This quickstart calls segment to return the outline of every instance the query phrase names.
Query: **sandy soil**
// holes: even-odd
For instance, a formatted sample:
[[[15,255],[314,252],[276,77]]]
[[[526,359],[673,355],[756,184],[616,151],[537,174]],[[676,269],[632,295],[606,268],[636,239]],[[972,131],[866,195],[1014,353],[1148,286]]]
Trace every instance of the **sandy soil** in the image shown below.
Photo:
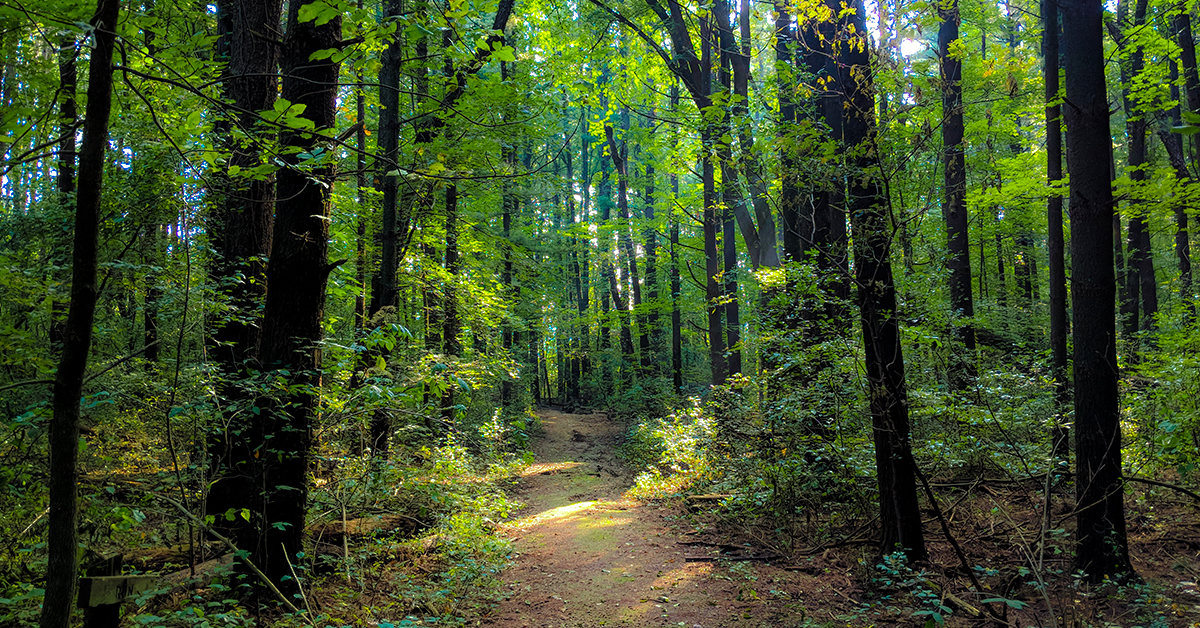
[[[695,560],[708,554],[710,547],[679,544],[687,541],[676,522],[676,511],[626,499],[623,495],[634,476],[615,456],[622,428],[602,414],[577,415],[548,410],[541,412],[544,434],[533,447],[539,462],[527,470],[517,488],[517,497],[528,505],[503,531],[514,543],[516,564],[502,575],[509,597],[479,620],[482,625],[523,627],[674,626],[699,627],[795,625],[806,613],[794,581],[796,575],[753,561],[721,564]]]

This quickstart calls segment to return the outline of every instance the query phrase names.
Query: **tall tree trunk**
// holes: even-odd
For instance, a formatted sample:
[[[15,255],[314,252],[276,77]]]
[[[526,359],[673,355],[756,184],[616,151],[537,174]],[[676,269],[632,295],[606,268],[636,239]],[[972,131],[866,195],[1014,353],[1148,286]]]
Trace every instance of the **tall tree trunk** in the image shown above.
[[[1185,10],[1174,17],[1172,25],[1176,35],[1176,42],[1181,49],[1180,62],[1188,106],[1188,110],[1193,113],[1200,113],[1200,74],[1198,74],[1194,35],[1192,29],[1190,12]],[[1200,167],[1195,162],[1200,159],[1200,135],[1192,134],[1193,154],[1193,171],[1200,175]]]
[[[996,280],[997,284],[996,291],[997,295],[996,300],[998,305],[1002,308],[1007,305],[1007,294],[1008,290],[1006,276],[1006,268],[1003,241],[1003,238],[1000,233],[996,233],[995,236],[997,277]],[[997,227],[1001,221],[997,218]]]
[[[625,260],[624,268],[628,274],[631,301],[628,308],[618,305],[619,316],[623,322],[621,326],[622,342],[622,352],[627,362],[632,359],[633,352],[630,325],[630,310],[639,311],[642,302],[637,261],[635,251],[630,233],[631,228],[628,195],[628,162],[627,145],[624,141],[618,146],[613,129],[610,125],[606,125],[605,130],[611,159],[618,178],[617,202],[618,216],[620,223],[618,230],[618,243]],[[644,321],[639,330],[639,344],[648,351],[649,339]],[[610,281],[613,288],[614,299],[622,301],[614,272]],[[622,112],[624,130],[628,132],[628,112]],[[624,338],[628,333],[630,338],[629,352],[625,350]]]
[[[506,179],[502,186],[501,200],[503,251],[501,282],[506,300],[511,299],[513,291],[513,271],[511,234],[513,214],[517,204],[517,199],[510,182]],[[515,384],[507,375],[501,383],[501,406],[506,413],[515,406]],[[501,325],[501,342],[506,357],[511,359],[515,333],[507,319]],[[502,147],[501,160],[511,171],[515,171],[517,161],[515,147],[507,144]],[[502,68],[508,64],[502,63]]]
[[[735,214],[746,216],[745,222],[749,223],[749,215],[738,181],[738,171],[733,162],[732,143],[733,138],[732,119],[732,110],[726,106],[719,131],[720,137],[717,141],[717,153],[721,166],[721,197],[724,210],[721,240],[722,245],[723,269],[722,301],[728,354],[727,371],[729,375],[741,374],[742,369],[739,303],[737,293],[737,255],[735,227]],[[738,53],[731,26],[729,0],[715,0],[713,4],[718,55],[718,81],[722,92],[732,97],[732,66]],[[751,222],[748,231],[754,232],[752,236],[755,264],[761,256],[759,237]]]
[[[460,271],[460,264],[458,244],[459,221],[458,210],[458,191],[455,182],[450,182],[445,189],[445,270],[448,280],[445,288],[443,330],[444,352],[448,358],[452,360],[458,357],[462,351],[459,336],[461,332],[458,305],[458,275]],[[455,418],[455,388],[452,384],[446,390],[441,403],[443,418],[447,423],[453,425]]]
[[[281,133],[283,167],[277,173],[278,190],[271,257],[267,272],[267,293],[261,343],[261,362],[288,385],[287,398],[260,398],[266,451],[261,454],[263,503],[261,511],[253,514],[258,524],[259,540],[251,550],[252,560],[284,591],[298,592],[290,564],[303,549],[307,493],[307,474],[312,437],[311,424],[319,400],[322,328],[327,279],[334,266],[327,262],[331,190],[335,177],[335,164],[329,156],[305,159],[301,156],[319,154],[321,135],[289,130]],[[299,21],[300,2],[290,4],[283,48],[281,97],[306,108],[301,115],[319,130],[332,129],[336,122],[339,64],[329,59],[313,60],[315,52],[337,47],[341,39],[341,15],[323,24]]]
[[[62,136],[58,158],[57,189],[64,216],[68,214],[66,210],[72,207],[76,191],[75,185],[76,135],[77,113],[76,92],[77,88],[76,41],[73,36],[65,36],[59,50],[60,93],[59,110],[59,129]],[[68,304],[60,290],[52,292],[49,338],[52,351],[61,352],[64,335]],[[67,266],[64,238],[60,237],[55,239],[53,259],[58,266]],[[60,272],[56,280],[66,284],[67,277]],[[9,83],[6,79],[5,90]]]
[[[367,244],[367,225],[370,204],[368,200],[369,177],[367,166],[366,91],[359,88],[356,92],[356,114],[357,128],[355,142],[357,148],[356,159],[356,196],[358,211],[355,246],[355,303],[354,326],[356,339],[365,336],[368,317],[367,304],[367,291],[368,261],[366,256]],[[357,73],[358,82],[365,84],[365,76],[361,70]],[[357,0],[357,6],[361,10],[365,0]]]
[[[739,159],[742,166],[742,175],[746,179],[755,218],[758,222],[757,239],[758,253],[750,252],[752,267],[763,266],[773,268],[780,266],[776,223],[771,207],[768,189],[770,182],[763,172],[763,167],[754,150],[754,137],[748,109],[751,53],[752,49],[749,0],[741,0],[738,15],[741,47],[739,53],[732,57],[733,86],[734,94],[738,97],[732,107],[732,113],[738,130],[737,134],[740,150]],[[746,213],[743,201],[741,212]]]
[[[715,183],[714,153],[717,141],[715,125],[706,119],[701,129],[702,158],[701,173],[703,192],[703,229],[706,282],[706,300],[711,376],[711,383],[715,386],[724,384],[727,377],[726,350],[723,317],[724,309],[720,303],[723,291],[719,279],[722,258],[718,249],[718,240],[722,225],[719,213]],[[709,98],[713,94],[712,77],[712,52],[715,44],[712,23],[709,18],[702,18],[700,26],[701,54],[700,66],[701,70],[700,89]]]
[[[1190,243],[1187,208],[1187,203],[1180,201],[1175,204],[1174,211],[1176,231],[1174,248],[1180,275],[1180,295],[1185,307],[1186,319],[1189,323],[1195,319],[1195,303],[1192,297],[1192,276],[1190,258]],[[1159,135],[1181,188],[1186,188],[1194,185],[1187,166],[1182,135],[1178,133],[1172,133],[1165,129],[1160,129]],[[1178,65],[1171,62],[1171,99],[1177,103],[1169,112],[1171,123],[1176,126],[1182,124],[1179,102],[1180,96],[1178,84]]]
[[[145,282],[144,298],[142,346],[146,348],[143,354],[147,371],[152,372],[157,364],[160,352],[159,339],[159,306],[162,296],[159,273],[147,272],[143,278]],[[148,227],[143,263],[148,267],[162,263],[160,256],[163,248],[160,243],[163,229],[161,225],[153,224]]]
[[[1133,23],[1127,25],[1129,0],[1119,0],[1117,8],[1117,24],[1109,23],[1109,29],[1123,56],[1120,67],[1123,101],[1126,115],[1127,151],[1129,173],[1135,193],[1146,179],[1144,169],[1146,158],[1146,121],[1135,108],[1132,95],[1132,83],[1141,72],[1143,57],[1141,48],[1136,46],[1130,47],[1121,30],[1126,27],[1136,27],[1144,21],[1147,0],[1138,0]],[[1146,226],[1139,201],[1133,199],[1130,203],[1130,217],[1127,227],[1127,239],[1128,257],[1124,278],[1125,288],[1122,306],[1126,334],[1135,348],[1131,351],[1131,359],[1136,360],[1139,353],[1134,337],[1140,326],[1139,307],[1141,287],[1140,278],[1140,268],[1143,262],[1142,237]]]
[[[1148,218],[1142,202],[1134,200],[1132,204],[1131,218],[1129,223],[1130,279],[1131,285],[1138,285],[1131,293],[1140,296],[1141,312],[1139,329],[1145,331],[1152,329],[1157,311],[1157,289],[1153,265]],[[1123,46],[1131,46],[1127,63],[1128,73],[1122,75],[1129,141],[1128,160],[1135,197],[1148,180],[1147,139],[1147,119],[1134,103],[1133,84],[1142,72],[1144,64],[1144,52],[1141,46],[1127,42],[1122,39],[1118,40]],[[1135,5],[1132,27],[1137,28],[1145,23],[1148,1],[1138,0]]]
[[[673,392],[681,393],[683,384],[682,369],[681,292],[682,287],[678,253],[679,241],[679,221],[672,210],[670,221],[670,249],[671,265],[670,270],[671,310],[671,356]],[[679,100],[679,91],[678,82],[673,82],[670,92],[670,105],[673,112],[678,110]],[[670,177],[672,192],[672,203],[677,202],[679,195],[679,184],[678,175],[672,170]],[[674,144],[678,145],[678,136]]]
[[[399,189],[399,160],[400,72],[404,48],[399,29],[383,50],[380,57],[379,84],[378,144],[377,175],[382,194],[381,203],[381,254],[380,265],[372,296],[371,318],[383,307],[397,305],[396,275],[398,271],[401,233],[398,221]],[[383,18],[400,19],[404,9],[402,0],[383,0]]]
[[[261,469],[257,457],[263,436],[249,409],[253,394],[241,381],[259,366],[260,312],[265,296],[267,257],[270,251],[275,193],[275,179],[249,180],[229,175],[223,183],[217,211],[208,224],[217,258],[215,272],[232,313],[210,331],[210,351],[222,376],[216,381],[216,397],[223,401],[222,424],[208,436],[210,484],[205,511],[214,518],[214,526],[242,548],[251,548],[259,537],[254,523],[242,517],[227,518],[225,513],[248,508],[257,512],[261,505]],[[273,135],[255,133],[258,111],[272,110],[278,89],[278,51],[274,43],[260,35],[278,30],[282,9],[282,0],[221,0],[218,11],[221,32],[217,55],[228,60],[223,88],[226,97],[239,111],[223,129],[229,134],[228,124],[235,124],[251,138],[243,147],[229,137],[230,165],[247,170],[260,164],[262,152],[274,140]]]
[[[88,363],[97,297],[97,286],[100,204],[112,98],[113,59],[119,10],[119,0],[100,0],[91,23],[94,28],[94,44],[89,65],[87,98],[82,149],[79,154],[79,174],[76,194],[70,304],[63,337],[63,346],[54,381],[52,404],[53,412],[48,440],[49,460],[49,506],[47,539],[48,553],[44,603],[39,625],[43,628],[59,628],[69,626],[75,602],[79,543],[78,520],[78,465],[81,404],[85,371]]]
[[[950,303],[954,318],[955,335],[966,351],[953,351],[956,363],[951,365],[950,381],[953,388],[959,391],[967,388],[975,375],[975,338],[973,324],[973,304],[969,246],[968,215],[966,204],[966,181],[962,87],[962,58],[951,52],[951,47],[959,38],[959,13],[957,0],[951,0],[948,4],[939,4],[939,16],[942,20],[938,36],[942,91],[943,119],[942,129],[945,200],[943,206],[943,215],[947,231],[948,253],[946,263],[949,274]]]
[[[1066,290],[1062,196],[1052,195],[1047,200],[1047,224],[1050,318],[1051,375],[1055,382],[1056,414],[1065,415],[1070,400],[1067,347],[1067,288]],[[1042,0],[1042,13],[1044,21],[1043,37],[1045,116],[1048,185],[1059,188],[1063,177],[1062,158],[1061,107],[1057,102],[1060,90],[1059,33],[1058,6],[1054,0]],[[1064,420],[1057,419],[1051,433],[1053,460],[1069,463],[1069,431]]]
[[[645,222],[643,237],[646,254],[646,269],[645,274],[647,297],[650,307],[645,320],[649,332],[641,335],[645,342],[642,346],[642,364],[644,370],[657,376],[662,376],[662,368],[657,366],[662,349],[662,331],[659,319],[658,245],[655,224],[655,171],[652,163],[648,162],[645,169],[644,209],[643,214]]]
[[[783,259],[787,262],[802,261],[803,249],[799,210],[800,206],[799,175],[794,136],[797,131],[797,108],[796,101],[797,81],[794,68],[796,37],[787,3],[777,0],[775,7],[776,20],[775,45],[778,74],[778,92],[780,151],[781,187],[778,204],[783,230]]]
[[[589,247],[586,242],[581,242],[576,244],[578,253],[576,275],[579,279],[576,285],[578,314],[580,328],[578,368],[580,380],[590,374],[591,331],[588,316],[591,295]],[[591,191],[591,175],[589,153],[591,138],[585,123],[581,135],[581,188],[580,223],[590,223]],[[581,114],[581,120],[586,120],[588,109],[585,105]],[[584,399],[581,390],[578,402],[589,403],[591,399]]]
[[[586,344],[584,338],[586,327],[584,316],[586,309],[586,300],[582,286],[579,253],[580,244],[578,238],[571,238],[568,245],[570,261],[570,280],[568,288],[575,303],[577,315],[576,320],[570,323],[570,342],[567,348],[566,399],[567,405],[573,406],[582,403],[580,395],[581,363]],[[564,152],[566,171],[566,185],[565,196],[567,205],[568,225],[576,225],[575,186],[573,152],[569,150]],[[579,216],[580,222],[584,216]]]
[[[891,230],[886,198],[877,155],[873,154],[875,127],[874,95],[863,3],[856,3],[856,13],[848,17],[848,26],[854,27],[836,49],[845,99],[844,140],[855,170],[850,179],[848,200],[855,244],[855,271],[866,361],[880,499],[881,550],[884,554],[902,550],[911,563],[927,559],[916,489],[915,462],[912,458],[904,364],[897,313],[895,287],[890,260]]]
[[[1072,104],[1064,108],[1070,195],[1074,351],[1077,526],[1075,568],[1084,571],[1088,582],[1100,582],[1107,575],[1113,576],[1130,573],[1124,512],[1115,324],[1112,222],[1114,214],[1111,183],[1104,174],[1112,153],[1105,82],[1101,0],[1064,0],[1061,4],[1065,42],[1065,100]]]

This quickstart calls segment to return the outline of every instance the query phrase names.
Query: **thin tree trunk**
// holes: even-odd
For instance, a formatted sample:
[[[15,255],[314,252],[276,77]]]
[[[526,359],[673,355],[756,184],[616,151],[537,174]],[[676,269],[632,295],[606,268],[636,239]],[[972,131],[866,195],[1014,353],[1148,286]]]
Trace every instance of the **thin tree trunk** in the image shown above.
[[[715,386],[724,384],[727,377],[726,350],[721,301],[723,290],[718,278],[721,272],[721,257],[718,248],[719,233],[722,227],[715,186],[715,168],[712,155],[716,147],[715,129],[711,122],[702,122],[701,134],[702,154],[701,172],[703,191],[703,231],[706,280],[706,304],[710,355],[711,383]],[[702,18],[700,28],[701,51],[701,89],[705,95],[710,97],[713,92],[712,81],[712,51],[715,43],[711,19]]]
[[[726,337],[728,352],[727,371],[728,375],[740,374],[742,370],[742,358],[740,344],[740,316],[737,292],[737,255],[735,227],[735,213],[749,217],[744,198],[739,188],[737,170],[733,162],[732,145],[732,110],[727,107],[722,118],[717,152],[721,165],[721,195],[724,212],[721,238],[723,258],[723,276],[722,296]],[[713,4],[718,54],[718,81],[723,92],[732,96],[732,72],[733,58],[738,54],[731,26],[729,0],[716,0]],[[753,235],[753,256],[756,266],[761,254],[757,231]]]
[[[1188,222],[1187,205],[1182,201],[1176,203],[1174,209],[1175,225],[1176,229],[1174,249],[1180,274],[1180,295],[1185,307],[1186,321],[1189,323],[1195,319],[1195,303],[1192,297],[1192,276],[1190,258],[1190,242]],[[1182,135],[1163,129],[1158,134],[1168,155],[1169,162],[1175,171],[1181,190],[1194,185],[1187,167]],[[1180,97],[1178,84],[1178,65],[1171,62],[1171,99],[1177,103]],[[1171,123],[1176,126],[1182,124],[1180,108],[1177,104],[1169,112]]]
[[[800,202],[798,165],[795,148],[790,145],[798,123],[796,100],[797,81],[793,69],[794,49],[796,45],[796,37],[786,2],[778,1],[775,6],[776,20],[776,65],[779,70],[778,83],[779,128],[776,133],[780,136],[780,155],[781,187],[778,204],[783,233],[783,260],[789,262],[801,261],[803,257],[803,247],[799,212]]]
[[[399,144],[400,72],[404,47],[398,30],[394,37],[383,50],[380,57],[379,84],[378,144],[377,175],[381,190],[381,254],[380,265],[372,297],[371,318],[384,306],[398,306],[397,297],[396,275],[399,265],[400,238],[405,234],[399,233],[398,214],[399,192]],[[402,0],[383,0],[383,18],[400,18],[404,9]]]
[[[579,379],[585,378],[591,371],[590,357],[592,336],[588,316],[591,294],[589,248],[585,241],[577,247],[580,258],[577,262],[576,276],[580,279],[577,284],[577,304],[580,324]],[[591,191],[591,175],[589,153],[591,138],[585,123],[581,137],[581,192],[580,223],[590,223]],[[578,401],[582,403],[590,403],[590,397],[584,400],[581,389]],[[586,105],[581,113],[581,119],[586,119],[588,112]]]
[[[506,299],[511,297],[513,290],[513,269],[511,236],[512,220],[517,201],[510,182],[506,179],[502,186],[501,199],[503,252],[502,259],[501,285]],[[506,377],[501,383],[501,406],[506,412],[511,410],[515,403],[515,384],[510,378]],[[511,358],[514,341],[514,331],[506,319],[501,326],[501,343],[506,356]],[[514,147],[506,144],[502,149],[501,161],[513,172],[516,167],[516,152]],[[502,63],[502,68],[508,64]]]
[[[967,388],[975,375],[975,336],[972,320],[974,316],[969,248],[968,215],[966,204],[966,178],[962,89],[962,58],[951,52],[951,45],[959,39],[959,13],[957,0],[952,0],[946,5],[939,4],[939,16],[942,20],[938,35],[942,90],[943,118],[942,128],[945,200],[943,206],[943,216],[946,224],[948,253],[946,263],[949,274],[950,305],[954,316],[955,335],[965,348],[965,353],[951,352],[957,357],[951,366],[950,381],[953,388],[959,391]]]
[[[160,352],[159,339],[159,304],[162,298],[162,291],[159,285],[161,278],[155,272],[146,272],[144,278],[145,283],[143,317],[143,346],[145,350],[143,354],[147,371],[152,371],[158,361]],[[160,256],[163,252],[160,243],[162,227],[153,223],[147,230],[146,254],[143,261],[146,266],[153,266],[161,263]]]
[[[741,0],[738,16],[741,45],[740,52],[732,57],[733,86],[735,96],[739,97],[731,109],[737,126],[740,151],[739,159],[742,166],[742,174],[746,179],[755,217],[758,222],[757,238],[758,254],[751,253],[753,266],[778,267],[780,263],[777,235],[777,227],[770,203],[768,187],[770,183],[763,173],[763,167],[754,150],[754,138],[748,113],[751,51],[752,50],[749,0]]]
[[[458,243],[459,220],[458,211],[458,193],[456,184],[452,182],[447,185],[445,192],[445,270],[448,280],[445,288],[443,329],[444,351],[447,357],[452,360],[461,354],[461,344],[459,340],[460,324],[458,309],[459,302],[457,289],[460,266]],[[448,386],[441,402],[443,418],[448,424],[453,424],[455,419],[455,386]]]
[[[81,404],[85,371],[88,363],[97,297],[97,287],[100,205],[112,99],[113,58],[119,9],[119,0],[99,0],[92,24],[94,28],[94,46],[89,64],[87,100],[82,148],[79,154],[79,175],[76,193],[71,294],[62,351],[55,377],[52,401],[53,413],[48,440],[49,460],[49,506],[47,539],[48,553],[44,602],[39,624],[42,628],[60,628],[69,626],[75,602],[79,543],[78,520],[78,465]]]
[[[1142,71],[1143,57],[1141,47],[1134,46],[1130,51],[1121,31],[1127,24],[1129,0],[1121,0],[1117,6],[1118,23],[1109,25],[1112,36],[1125,56],[1120,65],[1123,101],[1126,114],[1127,152],[1129,173],[1135,193],[1146,179],[1145,167],[1146,157],[1146,121],[1136,109],[1132,99],[1132,82]],[[1136,341],[1132,340],[1140,327],[1140,299],[1141,289],[1140,272],[1147,253],[1142,247],[1146,225],[1139,200],[1130,200],[1130,217],[1127,227],[1128,262],[1125,269],[1125,298],[1122,303],[1126,334],[1136,347]],[[1147,1],[1137,0],[1133,23],[1128,25],[1135,28],[1144,21]],[[1139,350],[1135,348],[1131,351],[1131,359],[1136,361]]]
[[[605,130],[611,159],[618,178],[617,202],[618,216],[620,223],[618,230],[618,244],[625,258],[625,268],[628,274],[631,300],[628,308],[618,304],[619,315],[623,322],[621,326],[623,356],[628,360],[632,358],[632,339],[627,353],[625,349],[624,339],[629,330],[630,310],[639,311],[642,302],[637,261],[635,251],[630,233],[630,216],[628,196],[628,165],[627,144],[623,141],[619,146],[616,140],[613,128],[606,125]],[[643,323],[639,330],[639,344],[648,352],[649,339],[646,327]],[[622,301],[614,274],[611,279],[614,296],[618,301]],[[623,125],[628,132],[628,113],[623,111],[622,116],[627,123]]]
[[[653,372],[657,377],[662,375],[661,366],[656,368],[662,351],[662,330],[660,325],[659,306],[658,251],[657,232],[655,228],[655,171],[652,163],[648,162],[645,170],[646,182],[644,202],[644,217],[646,225],[643,231],[643,238],[646,251],[646,267],[645,274],[647,297],[650,307],[645,320],[650,333],[641,335],[647,341],[642,347],[642,366],[648,373]]]
[[[366,257],[367,243],[367,226],[370,204],[367,197],[369,184],[366,155],[368,154],[366,122],[366,94],[364,88],[356,91],[356,119],[358,126],[355,140],[358,151],[356,155],[356,195],[358,211],[355,246],[355,307],[354,321],[355,337],[360,339],[365,335],[368,317],[367,304],[367,291],[368,261]],[[365,77],[360,70],[357,76],[360,83],[365,83]],[[363,9],[363,0],[357,0],[358,9]]]
[[[1192,30],[1190,11],[1181,11],[1173,20],[1173,26],[1176,36],[1176,42],[1181,49],[1180,62],[1189,111],[1193,113],[1200,113],[1200,75],[1197,70],[1197,61],[1194,36]],[[1200,175],[1200,166],[1196,166],[1196,161],[1200,159],[1200,135],[1192,134],[1193,154],[1193,171]]]
[[[75,186],[76,134],[77,113],[76,92],[77,88],[76,41],[73,36],[65,36],[61,44],[59,54],[60,88],[59,117],[59,129],[62,136],[58,159],[57,188],[60,203],[66,215],[74,202]],[[52,350],[61,352],[65,331],[67,302],[58,290],[52,293],[49,339]],[[67,261],[61,253],[55,253],[54,257],[58,266],[67,266]],[[58,237],[55,241],[56,245],[61,242],[65,250],[64,238]],[[66,280],[64,273],[59,273],[58,280]]]
[[[678,253],[680,229],[678,220],[673,210],[670,221],[670,253],[671,259],[670,278],[671,300],[671,355],[673,392],[680,393],[683,385],[682,368],[681,297],[681,278]],[[672,111],[677,111],[679,103],[679,91],[678,82],[673,82],[670,93],[670,105]],[[678,175],[672,170],[670,177],[672,192],[672,201],[677,202],[679,195],[679,184]]]
[[[1067,292],[1066,285],[1062,196],[1052,195],[1047,202],[1047,224],[1050,318],[1051,375],[1055,382],[1055,397],[1059,415],[1065,415],[1070,398],[1067,349]],[[1042,11],[1044,22],[1043,37],[1045,116],[1048,185],[1059,188],[1063,177],[1062,158],[1061,106],[1056,103],[1060,90],[1058,33],[1059,29],[1058,6],[1054,0],[1043,0]],[[1064,420],[1058,419],[1051,431],[1052,459],[1065,464],[1069,463],[1069,430]]]

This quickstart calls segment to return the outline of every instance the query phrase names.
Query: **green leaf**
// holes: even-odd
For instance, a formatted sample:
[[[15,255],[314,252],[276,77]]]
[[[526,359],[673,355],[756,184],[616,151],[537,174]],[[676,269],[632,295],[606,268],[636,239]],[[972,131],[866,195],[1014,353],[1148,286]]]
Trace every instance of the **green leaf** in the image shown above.
[[[298,11],[298,18],[299,22],[304,23],[312,21],[317,26],[323,25],[340,16],[341,12],[340,8],[332,5],[325,0],[317,0],[317,1],[301,6]]]
[[[513,47],[504,45],[495,46],[492,52],[492,59],[503,62],[515,62],[517,59],[515,55],[515,50]]]

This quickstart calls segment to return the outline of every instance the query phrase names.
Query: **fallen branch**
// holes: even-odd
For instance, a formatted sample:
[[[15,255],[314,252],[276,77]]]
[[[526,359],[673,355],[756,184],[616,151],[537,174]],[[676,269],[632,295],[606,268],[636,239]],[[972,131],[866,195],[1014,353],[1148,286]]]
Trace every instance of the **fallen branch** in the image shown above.
[[[209,526],[178,502],[168,497],[146,491],[147,494],[164,501],[174,506],[191,521],[206,531],[212,536],[225,545],[237,556],[242,556],[241,561],[248,566],[251,570],[274,594],[291,613],[298,615],[304,615],[270,580],[258,567],[245,557],[245,553],[234,545],[232,541]],[[313,625],[310,618],[305,617],[309,624]]]
[[[1039,475],[1012,479],[982,478],[973,480],[936,483],[928,483],[931,488],[955,488],[970,487],[981,484],[1018,484],[1033,481],[1044,481],[1047,474],[1037,474]],[[1200,494],[1187,488],[1178,485],[1139,476],[1124,476],[1125,481],[1161,487],[1182,493],[1200,502]],[[1049,474],[1067,477],[1074,477],[1074,472],[1053,470]]]
[[[739,561],[762,561],[766,562],[783,559],[784,556],[777,554],[761,556],[685,556],[685,562],[707,562],[730,561],[736,562]]]
[[[961,546],[953,535],[946,519],[927,479],[919,467],[910,458],[910,462],[920,483],[924,490],[945,535],[976,591],[981,594],[985,593],[984,589],[977,577]],[[989,604],[985,604],[984,609],[992,618],[1002,623],[1007,624],[1006,620],[998,614]],[[948,592],[943,595],[949,599]]]

